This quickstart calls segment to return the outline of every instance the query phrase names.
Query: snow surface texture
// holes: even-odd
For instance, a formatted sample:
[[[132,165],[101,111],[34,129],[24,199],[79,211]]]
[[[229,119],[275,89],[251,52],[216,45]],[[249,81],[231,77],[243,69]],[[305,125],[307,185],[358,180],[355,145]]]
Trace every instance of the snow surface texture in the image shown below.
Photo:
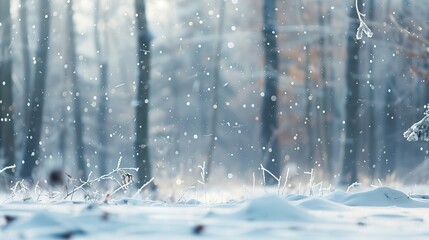
[[[194,239],[198,238],[211,239],[361,239],[429,239],[429,197],[425,195],[410,196],[400,191],[385,187],[380,187],[369,191],[350,193],[337,191],[323,197],[296,195],[288,195],[286,198],[267,194],[241,202],[231,202],[215,205],[209,205],[196,201],[186,201],[176,204],[168,204],[158,201],[129,199],[125,198],[106,204],[100,204],[66,201],[51,203],[32,202],[28,201],[12,202],[0,205],[0,239],[160,239]]]

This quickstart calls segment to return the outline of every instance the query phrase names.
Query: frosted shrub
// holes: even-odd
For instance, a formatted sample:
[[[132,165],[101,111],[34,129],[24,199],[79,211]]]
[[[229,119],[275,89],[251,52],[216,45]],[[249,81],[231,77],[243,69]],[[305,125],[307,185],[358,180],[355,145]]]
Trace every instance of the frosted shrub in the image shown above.
[[[356,39],[358,40],[362,39],[362,38],[364,34],[368,37],[370,38],[373,36],[373,32],[371,30],[363,20],[362,17],[366,17],[364,16],[366,15],[359,11],[358,4],[358,0],[356,0],[355,3],[356,10],[358,17],[360,23],[356,33]]]
[[[419,121],[418,122],[413,124],[409,129],[404,132],[403,136],[409,141],[419,141],[417,140],[429,141],[429,104],[425,105],[426,110],[424,114],[425,116]]]

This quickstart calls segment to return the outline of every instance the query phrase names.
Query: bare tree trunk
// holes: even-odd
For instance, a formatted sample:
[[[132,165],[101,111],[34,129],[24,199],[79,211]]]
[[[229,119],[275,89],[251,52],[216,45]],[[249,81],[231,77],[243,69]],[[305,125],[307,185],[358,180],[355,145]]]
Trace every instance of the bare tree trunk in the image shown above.
[[[327,98],[327,105],[329,106],[329,110],[327,110],[326,123],[328,137],[329,139],[327,143],[325,143],[329,145],[328,150],[331,153],[328,153],[328,164],[331,168],[332,173],[338,171],[342,161],[336,161],[336,159],[340,159],[341,148],[340,133],[342,127],[341,120],[341,111],[336,98],[335,86],[334,79],[336,79],[336,68],[334,64],[334,57],[333,50],[335,47],[334,37],[332,33],[331,33],[326,36],[327,37],[326,41],[328,49],[331,49],[325,53],[328,60],[329,65],[327,67],[327,78],[326,82],[327,88],[327,93],[324,93]],[[331,8],[328,8],[326,16],[326,21],[325,26],[332,29],[332,17],[333,13]],[[333,4],[332,0],[328,4]]]
[[[1,81],[0,88],[0,125],[3,151],[5,160],[4,165],[9,166],[15,164],[15,142],[14,119],[15,118],[14,111],[13,96],[12,65],[11,47],[12,35],[12,25],[10,11],[10,0],[5,0],[0,3],[0,23],[2,23],[0,30],[2,34],[0,42],[0,77]],[[8,170],[7,173],[13,176],[14,170]]]
[[[181,59],[180,54],[174,58],[173,63],[170,67],[168,72],[169,76],[169,86],[171,90],[171,97],[173,100],[172,106],[170,108],[170,115],[168,123],[172,126],[176,126],[172,128],[172,141],[173,146],[169,157],[175,159],[173,163],[173,167],[180,170],[175,174],[182,174],[186,171],[183,169],[190,169],[186,166],[189,164],[193,164],[188,161],[180,161],[181,150],[180,141],[181,136],[179,127],[177,127],[182,121],[180,114],[180,106],[179,102],[180,90],[178,81],[179,77],[177,73],[179,63]],[[185,0],[186,1],[175,1],[175,6],[174,10],[172,9],[169,15],[175,17],[172,17],[168,24],[169,28],[166,34],[167,39],[174,39],[179,35],[177,29],[174,25],[177,21],[181,21],[181,17],[176,15],[179,10],[184,4],[187,8],[187,4],[195,4],[190,2]],[[174,42],[169,45],[169,51],[175,52],[179,46],[178,42]],[[198,51],[198,56],[200,53]]]
[[[322,144],[322,162],[325,176],[330,177],[333,172],[333,156],[332,152],[333,144],[333,132],[334,110],[332,104],[334,96],[333,88],[331,80],[328,77],[328,72],[326,48],[326,28],[330,26],[330,22],[325,20],[325,14],[323,0],[318,0],[318,20],[321,30],[319,45],[320,51],[320,67],[322,87],[323,96],[322,97],[322,127],[320,128],[321,134]],[[330,12],[327,18],[329,18]]]
[[[20,20],[21,40],[22,50],[22,54],[24,69],[24,91],[23,112],[24,126],[28,126],[28,117],[30,97],[31,75],[31,63],[29,47],[28,35],[28,31],[27,24],[28,24],[27,17],[28,12],[27,9],[27,0],[20,0],[20,8],[19,12]]]
[[[350,184],[358,181],[357,172],[357,156],[359,144],[359,114],[358,116],[359,107],[359,43],[354,40],[354,33],[359,25],[358,17],[357,15],[355,6],[353,4],[349,14],[350,21],[348,30],[347,45],[346,79],[347,83],[346,110],[346,116],[345,137],[343,165],[341,175],[341,182],[344,184]]]
[[[315,158],[315,145],[314,138],[315,140],[314,131],[314,124],[312,110],[312,100],[313,102],[312,95],[312,86],[310,73],[310,69],[311,53],[310,44],[307,43],[305,46],[305,65],[304,69],[305,73],[304,82],[306,94],[305,113],[305,121],[307,133],[307,152],[306,161],[304,165],[306,171],[309,169],[313,168]]]
[[[65,167],[65,163],[67,162],[67,143],[66,141],[68,133],[67,128],[67,118],[65,102],[65,98],[64,95],[61,99],[61,108],[60,113],[61,118],[59,122],[59,129],[58,152],[58,157],[60,160],[62,169],[66,168]],[[62,93],[65,93],[65,85],[67,80],[64,78],[65,79],[61,79],[62,83]]]
[[[79,86],[78,76],[77,71],[77,63],[76,48],[74,27],[73,14],[73,0],[68,0],[67,9],[67,20],[68,42],[67,40],[68,52],[67,56],[68,62],[68,68],[67,76],[71,79],[72,85],[72,91],[73,95],[72,98],[74,108],[73,111],[74,120],[75,148],[75,157],[77,162],[78,168],[78,177],[84,180],[87,176],[87,161],[85,158],[85,148],[83,140],[83,134],[84,136],[83,127],[81,105],[81,94]]]
[[[375,65],[374,58],[374,49],[370,43],[369,50],[369,54],[368,52],[370,62],[368,71],[370,75],[369,97],[368,98],[369,104],[369,108],[368,112],[369,118],[368,122],[369,122],[368,146],[368,152],[369,174],[370,178],[373,179],[375,176],[375,172],[377,155],[376,126],[376,122],[375,113],[376,115],[374,96],[375,84],[373,79],[374,63]],[[369,0],[368,5],[368,20],[372,23],[375,19],[374,10],[374,6],[375,0]]]
[[[384,180],[392,173],[395,167],[396,145],[396,140],[394,136],[397,128],[396,118],[395,114],[394,103],[396,100],[395,94],[396,86],[396,72],[392,72],[389,77],[385,92],[385,104],[383,114],[384,118],[383,129],[384,135],[383,140],[384,144],[382,150],[383,148],[383,154],[378,166],[379,177]]]
[[[99,22],[99,12],[100,0],[96,0],[94,26],[94,35],[98,66],[99,66],[99,93],[98,120],[97,124],[98,128],[97,131],[99,146],[98,152],[99,160],[99,171],[101,175],[107,173],[107,162],[108,158],[107,149],[108,149],[107,142],[108,138],[107,127],[108,95],[108,65],[106,60],[102,52],[99,34],[99,30],[98,26]],[[107,39],[104,40],[107,41]]]
[[[310,70],[311,60],[311,50],[310,43],[306,42],[304,46],[304,69],[303,67],[304,75],[304,89],[306,93],[305,96],[305,117],[304,121],[307,137],[307,145],[305,161],[303,163],[301,167],[307,170],[313,168],[314,163],[315,159],[315,154],[316,144],[314,140],[315,139],[314,126],[313,116],[312,112],[313,106],[313,98],[312,94],[313,88],[311,80]],[[304,11],[304,6],[302,1],[299,2],[300,6],[299,13],[300,20],[305,29],[308,25]]]
[[[265,71],[265,89],[263,99],[261,117],[261,132],[261,142],[264,156],[264,167],[276,176],[280,176],[281,164],[281,160],[279,146],[278,135],[277,130],[278,132],[277,107],[278,69],[279,63],[278,59],[277,38],[276,0],[264,0],[263,15],[263,42],[265,50],[264,73]],[[266,184],[276,184],[275,179],[267,175]]]
[[[36,58],[34,76],[34,86],[31,92],[31,99],[30,106],[31,110],[29,113],[29,122],[24,155],[24,161],[20,173],[21,178],[32,180],[32,173],[34,169],[39,163],[41,159],[39,143],[41,139],[43,114],[44,103],[45,85],[47,73],[48,54],[49,44],[50,20],[50,0],[39,0],[40,7],[39,16],[40,25],[39,30],[38,44],[36,52]]]
[[[397,102],[397,93],[398,89],[397,86],[398,76],[405,76],[405,74],[408,70],[409,65],[408,58],[405,57],[401,58],[393,58],[390,64],[392,68],[388,75],[388,81],[385,90],[385,102],[383,114],[383,152],[378,165],[378,170],[379,178],[384,180],[394,172],[396,166],[397,156],[396,152],[399,144],[395,135],[399,130],[395,102]],[[410,26],[404,21],[411,15],[410,8],[411,1],[406,0],[402,0],[402,13],[399,14],[399,23],[406,28]],[[405,42],[403,36],[399,34],[398,39],[398,45],[405,45],[407,47],[412,47]],[[389,8],[387,13],[390,13]],[[393,52],[396,49],[392,49]]]
[[[136,123],[136,135],[134,148],[136,165],[139,169],[138,174],[138,180],[140,184],[143,184],[151,179],[152,175],[151,170],[151,166],[149,150],[149,132],[148,125],[149,117],[148,119],[149,107],[149,94],[150,62],[150,58],[151,54],[150,50],[151,38],[146,17],[145,0],[135,0],[136,21],[138,64],[137,99],[135,125]]]
[[[208,180],[209,176],[211,173],[211,167],[213,164],[213,156],[217,139],[218,139],[217,130],[218,121],[219,101],[219,88],[221,79],[220,78],[220,63],[223,39],[223,33],[225,14],[225,4],[226,0],[221,0],[220,7],[219,21],[217,33],[217,39],[215,49],[215,53],[213,71],[213,78],[214,82],[213,89],[213,96],[211,110],[211,119],[209,132],[210,136],[209,150],[208,151],[207,162],[205,176],[205,180]]]

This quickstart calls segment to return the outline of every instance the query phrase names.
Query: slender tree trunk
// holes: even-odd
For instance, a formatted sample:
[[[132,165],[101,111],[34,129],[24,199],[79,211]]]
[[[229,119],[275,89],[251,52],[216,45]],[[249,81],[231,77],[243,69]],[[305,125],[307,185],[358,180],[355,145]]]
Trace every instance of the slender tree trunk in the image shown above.
[[[383,154],[378,166],[379,170],[379,177],[384,180],[392,173],[395,167],[396,145],[396,141],[394,136],[397,128],[394,104],[396,100],[395,94],[396,84],[396,73],[392,72],[389,77],[385,92],[385,104],[383,114],[384,118],[383,129],[384,135],[383,140],[384,144],[383,149]]]
[[[375,114],[376,114],[374,97],[375,83],[373,78],[374,64],[375,64],[374,59],[374,48],[370,43],[369,50],[369,67],[368,71],[370,75],[370,81],[368,101],[369,101],[369,108],[368,112],[369,118],[368,149],[369,176],[372,180],[375,176],[375,172],[377,155],[376,126],[376,121]],[[368,20],[372,23],[375,19],[374,10],[374,6],[375,0],[368,0]]]
[[[305,57],[304,55],[305,63],[305,68],[304,66],[305,75],[304,82],[306,94],[305,113],[305,121],[307,133],[307,151],[306,162],[304,166],[306,171],[309,169],[313,168],[315,158],[315,152],[314,131],[312,108],[312,100],[313,102],[312,95],[312,86],[310,72],[310,68],[311,54],[310,45],[306,43],[305,48]]]
[[[345,137],[343,165],[341,175],[341,182],[345,184],[349,184],[357,182],[357,156],[359,144],[359,117],[358,113],[359,109],[359,66],[359,43],[354,40],[354,34],[359,25],[358,17],[354,3],[353,6],[350,10],[349,16],[350,20],[347,39],[346,81],[347,83],[346,110],[346,116]]]
[[[333,158],[332,154],[333,142],[333,120],[334,116],[332,103],[333,93],[332,89],[333,87],[331,81],[328,77],[328,70],[326,58],[327,58],[326,49],[326,28],[330,26],[327,24],[325,18],[329,18],[329,16],[325,16],[323,0],[318,0],[318,20],[319,24],[322,29],[321,31],[319,44],[320,52],[320,68],[322,87],[323,96],[322,97],[322,126],[320,129],[321,133],[322,145],[322,162],[324,171],[324,175],[330,177],[333,171],[333,163],[332,165]]]
[[[388,75],[388,81],[385,90],[385,102],[383,114],[383,154],[379,161],[378,168],[379,178],[384,180],[394,172],[396,166],[397,156],[396,152],[399,144],[395,135],[399,131],[398,120],[395,109],[396,108],[395,103],[397,99],[396,93],[397,89],[396,82],[399,80],[397,76],[405,76],[405,74],[408,70],[409,65],[408,58],[402,57],[404,58],[393,58],[390,64],[392,68]],[[402,12],[399,16],[398,22],[408,30],[409,24],[404,21],[411,15],[410,8],[411,1],[407,0],[402,0]],[[404,40],[403,35],[398,35],[398,44],[403,45],[407,48],[412,48]],[[387,12],[390,13],[390,5]],[[390,49],[393,51],[396,49]]]
[[[219,100],[219,88],[221,79],[220,78],[220,64],[223,39],[223,33],[225,14],[225,4],[226,0],[221,0],[220,7],[220,14],[218,27],[217,34],[217,39],[215,49],[215,53],[213,71],[213,78],[214,82],[213,89],[213,95],[211,111],[210,133],[210,140],[206,167],[205,180],[208,180],[209,176],[211,173],[211,168],[213,164],[213,155],[215,150],[216,144],[218,137],[217,130],[218,122]]]
[[[23,163],[20,173],[21,178],[31,180],[33,170],[41,162],[41,155],[39,142],[41,141],[42,126],[44,102],[45,86],[47,71],[50,24],[50,0],[40,0],[39,2],[40,6],[39,17],[40,24],[39,29],[38,45],[37,47],[34,68],[35,68],[34,75],[34,86],[31,92],[31,99],[30,106],[31,110],[29,113],[29,124],[27,134]]]
[[[194,24],[192,28],[191,37],[197,41],[190,46],[190,50],[193,55],[191,62],[195,75],[195,82],[199,87],[193,91],[198,91],[198,105],[199,115],[200,135],[205,135],[209,134],[211,121],[210,117],[208,113],[207,109],[211,109],[212,99],[210,93],[212,92],[207,90],[209,89],[211,84],[210,80],[213,79],[211,76],[207,76],[206,71],[211,68],[204,65],[204,58],[203,54],[205,51],[201,49],[201,45],[207,44],[203,41],[197,39],[201,38],[201,37],[208,34],[208,29],[204,25],[198,24]],[[187,17],[191,14],[192,17],[190,19],[196,22],[203,17],[201,13],[203,12],[204,1],[192,1],[192,2],[185,0],[185,2],[188,2],[187,5],[193,5],[192,11],[188,11]],[[220,17],[222,18],[223,14],[224,13],[220,13]],[[183,1],[178,3],[179,4],[183,4]],[[221,21],[225,21],[222,19],[218,19]]]
[[[335,164],[339,162],[334,160],[340,159],[341,145],[340,129],[342,128],[341,117],[341,111],[336,98],[334,78],[336,80],[336,68],[334,64],[334,55],[332,50],[328,50],[326,54],[329,63],[329,67],[327,69],[327,93],[325,93],[327,97],[328,104],[330,107],[327,118],[328,120],[327,126],[328,130],[327,129],[328,135],[330,132],[330,138],[328,144],[331,146],[328,149],[330,152],[328,161],[330,166],[333,173],[339,170],[339,165],[341,165],[341,160],[338,165]],[[332,17],[333,13],[331,8],[328,8],[326,16],[326,26],[332,29]],[[327,43],[328,49],[335,49],[335,44],[334,40],[333,33],[329,33],[327,37]],[[333,4],[332,0],[328,3]]]
[[[15,164],[15,146],[14,115],[13,92],[12,69],[11,43],[12,39],[12,25],[10,11],[10,0],[5,0],[0,3],[0,23],[2,23],[0,30],[2,34],[0,42],[1,49],[0,50],[0,91],[0,125],[3,151],[5,160],[4,165],[9,166]],[[14,173],[14,170],[8,170],[7,173],[11,175]]]
[[[137,42],[138,70],[137,93],[136,118],[135,120],[136,128],[136,136],[134,145],[136,166],[139,168],[138,175],[138,180],[140,184],[143,184],[151,179],[152,175],[151,170],[151,165],[149,151],[149,132],[148,125],[149,117],[148,119],[149,107],[149,89],[150,67],[150,58],[151,54],[150,50],[151,38],[146,17],[145,0],[135,0],[136,22]]]
[[[72,95],[74,109],[73,110],[74,123],[75,145],[75,158],[77,162],[78,168],[78,177],[84,180],[87,176],[87,161],[85,158],[85,148],[83,140],[84,130],[82,119],[81,102],[81,94],[79,86],[78,76],[77,71],[77,63],[76,48],[74,27],[73,14],[73,0],[68,0],[67,9],[67,23],[68,39],[67,43],[68,51],[68,70],[67,75],[71,80],[73,97]]]
[[[66,105],[65,98],[64,95],[61,99],[61,111],[60,109],[61,118],[59,122],[59,128],[60,128],[58,144],[58,157],[60,160],[62,169],[66,168],[65,167],[65,163],[67,162],[67,143],[66,141],[68,133],[67,128],[67,122]],[[66,78],[62,79],[62,93],[66,93],[65,86],[67,80],[65,79]]]
[[[307,137],[307,148],[305,160],[301,166],[306,170],[313,168],[314,163],[315,159],[315,154],[316,144],[314,140],[315,139],[314,126],[313,115],[312,111],[313,107],[313,97],[312,93],[313,89],[310,72],[311,58],[311,50],[310,43],[306,42],[304,46],[304,69],[303,67],[304,75],[304,88],[306,93],[305,96],[305,117],[304,121]],[[304,6],[302,1],[299,1],[301,7],[299,11],[300,15],[299,16],[303,26],[307,28],[308,24],[304,12]]]
[[[94,35],[98,66],[99,66],[99,98],[97,131],[99,146],[98,152],[99,160],[99,171],[101,175],[107,173],[107,148],[108,150],[107,142],[108,138],[107,129],[107,121],[108,101],[107,103],[108,95],[108,65],[106,60],[102,52],[100,40],[98,24],[99,24],[99,12],[100,0],[96,0],[95,14],[94,25]],[[104,40],[107,41],[107,39]]]
[[[172,149],[168,157],[175,159],[173,167],[179,171],[175,174],[184,175],[185,169],[189,169],[187,165],[192,163],[189,161],[181,161],[180,158],[181,155],[180,140],[181,137],[179,125],[181,124],[182,120],[180,116],[180,106],[179,101],[180,91],[178,81],[179,77],[177,71],[179,68],[179,63],[181,59],[181,55],[177,55],[172,61],[173,64],[168,68],[169,82],[169,86],[171,93],[172,104],[169,111],[170,113],[168,124],[173,125],[172,132]],[[175,1],[174,7],[168,15],[171,17],[168,25],[169,27],[166,34],[167,39],[178,39],[175,37],[179,36],[179,32],[177,30],[177,26],[174,26],[175,22],[182,21],[181,15],[176,13],[180,12],[181,6],[187,8],[187,4],[194,4],[186,0],[182,1]],[[173,52],[177,50],[180,46],[177,41],[173,41],[169,46],[168,50]]]
[[[278,138],[277,101],[278,75],[278,69],[279,63],[278,59],[277,38],[276,0],[264,0],[263,15],[263,42],[265,50],[264,73],[265,71],[265,89],[263,99],[261,117],[261,128],[262,132],[261,137],[261,141],[264,157],[264,167],[276,176],[280,176],[281,165],[281,161]],[[268,177],[265,180],[267,184],[276,184],[275,179],[266,175]]]
[[[28,24],[27,17],[28,12],[27,9],[27,0],[20,0],[20,8],[19,12],[20,20],[21,40],[22,50],[22,54],[24,70],[24,91],[23,112],[24,126],[28,126],[28,117],[30,97],[31,75],[31,63],[29,47],[28,35],[28,31],[27,24]]]
[[[99,147],[100,147],[98,152],[99,156],[99,168],[100,174],[107,174],[108,154],[108,133],[107,129],[108,97],[108,66],[107,62],[103,62],[98,66],[100,66],[99,81],[100,81],[99,86],[99,105],[98,112],[98,131],[97,129],[98,135]]]

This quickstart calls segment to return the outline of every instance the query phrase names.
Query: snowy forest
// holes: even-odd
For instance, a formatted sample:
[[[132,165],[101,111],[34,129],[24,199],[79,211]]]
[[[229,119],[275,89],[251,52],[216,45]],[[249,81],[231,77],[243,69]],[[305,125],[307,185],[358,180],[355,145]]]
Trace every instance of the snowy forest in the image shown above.
[[[156,0],[0,0],[0,239],[190,239],[199,236],[215,239],[377,239],[382,240],[429,239],[429,47],[429,0]]]
[[[1,186],[6,189],[19,180],[48,182],[64,175],[77,179],[106,174],[119,165],[139,168],[130,178],[139,186],[152,180],[153,187],[185,189],[197,181],[222,186],[258,183],[277,184],[278,177],[288,175],[291,184],[308,181],[309,172],[316,182],[347,185],[358,182],[367,184],[401,182],[409,184],[425,183],[429,180],[428,146],[426,142],[409,142],[402,135],[408,128],[423,117],[429,102],[428,61],[429,56],[428,1],[394,0],[330,0],[260,1],[226,0],[187,1],[183,0],[114,1],[0,0],[0,100],[1,104],[0,139],[0,169],[7,168],[0,176]],[[363,22],[372,34],[359,36],[358,28]]]

